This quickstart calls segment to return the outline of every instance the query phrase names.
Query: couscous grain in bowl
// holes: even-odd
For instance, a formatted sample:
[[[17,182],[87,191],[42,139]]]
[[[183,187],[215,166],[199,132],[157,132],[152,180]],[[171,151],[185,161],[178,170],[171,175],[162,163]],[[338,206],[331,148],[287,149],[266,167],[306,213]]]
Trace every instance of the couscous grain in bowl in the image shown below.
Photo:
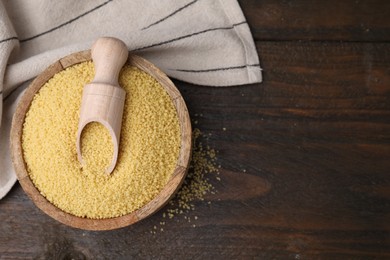
[[[188,113],[183,98],[168,77],[151,64],[140,57],[130,55],[128,61],[122,69],[119,78],[119,84],[126,92],[117,165],[111,174],[106,174],[105,170],[112,157],[113,151],[113,144],[107,129],[98,122],[89,123],[82,132],[81,144],[84,163],[82,167],[77,159],[76,144],[76,137],[83,86],[94,78],[94,66],[90,59],[90,51],[84,51],[61,59],[36,78],[27,90],[19,104],[13,121],[11,133],[11,146],[14,165],[19,180],[23,188],[37,206],[49,215],[63,223],[74,227],[91,230],[102,230],[113,229],[129,225],[152,214],[164,205],[179,187],[185,176],[189,161],[191,148],[191,128]]]

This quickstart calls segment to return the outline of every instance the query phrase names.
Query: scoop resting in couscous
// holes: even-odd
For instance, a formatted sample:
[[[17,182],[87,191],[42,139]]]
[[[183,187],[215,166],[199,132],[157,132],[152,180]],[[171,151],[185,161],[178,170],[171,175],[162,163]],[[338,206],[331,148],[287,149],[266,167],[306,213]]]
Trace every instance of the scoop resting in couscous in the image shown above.
[[[108,130],[98,123],[90,123],[84,128],[81,139],[82,153],[85,164],[82,168],[77,158],[76,145],[76,137],[83,86],[92,81],[94,74],[93,62],[84,62],[68,68],[54,75],[40,90],[35,96],[27,113],[23,127],[22,142],[23,154],[28,173],[34,184],[46,199],[62,210],[76,216],[96,219],[117,217],[133,212],[148,203],[160,192],[171,176],[175,169],[180,147],[180,128],[175,108],[168,94],[156,80],[136,67],[126,65],[121,71],[119,83],[127,92],[123,117],[118,161],[115,170],[109,175],[104,172],[112,159],[113,145]]]

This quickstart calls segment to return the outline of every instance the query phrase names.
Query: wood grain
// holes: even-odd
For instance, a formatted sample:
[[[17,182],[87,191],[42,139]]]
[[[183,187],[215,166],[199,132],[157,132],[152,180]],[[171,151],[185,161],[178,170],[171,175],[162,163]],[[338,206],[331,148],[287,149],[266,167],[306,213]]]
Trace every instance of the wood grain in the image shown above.
[[[240,0],[240,4],[254,34],[264,75],[264,82],[260,84],[227,88],[208,88],[175,81],[185,100],[192,119],[199,122],[194,126],[211,135],[207,144],[219,150],[218,161],[221,166],[221,181],[211,180],[218,192],[207,196],[213,203],[195,202],[196,210],[188,214],[189,218],[197,216],[196,228],[185,221],[167,220],[157,214],[133,226],[110,232],[85,232],[69,228],[54,221],[36,209],[17,185],[6,198],[0,201],[0,251],[3,258],[50,258],[54,255],[75,255],[75,259],[173,258],[194,259],[390,259],[390,159],[390,45],[388,27],[390,20],[387,1],[262,1]],[[295,24],[291,20],[283,23],[274,16],[265,17],[270,7],[278,11],[288,12],[288,18],[303,19]],[[167,222],[164,231],[154,235],[149,233],[162,220]],[[369,32],[361,25],[369,23]]]
[[[261,1],[253,0],[238,0],[241,6],[256,40],[278,41],[293,40],[340,41],[372,41],[374,42],[390,40],[390,29],[388,19],[390,7],[390,2],[385,0],[353,0],[335,1],[337,0],[323,1],[291,0],[282,1],[268,0]]]

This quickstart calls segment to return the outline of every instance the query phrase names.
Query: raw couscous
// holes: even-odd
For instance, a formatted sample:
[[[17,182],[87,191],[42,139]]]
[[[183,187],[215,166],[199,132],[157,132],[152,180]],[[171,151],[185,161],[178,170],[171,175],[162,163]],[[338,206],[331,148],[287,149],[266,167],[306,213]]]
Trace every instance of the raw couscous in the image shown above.
[[[34,184],[46,199],[62,210],[76,216],[97,219],[117,217],[130,213],[142,207],[157,195],[168,181],[175,169],[180,147],[180,128],[175,108],[166,91],[154,78],[134,66],[125,66],[121,71],[119,83],[127,92],[123,117],[118,161],[115,169],[109,176],[104,172],[112,159],[113,147],[111,138],[107,130],[100,123],[90,123],[84,128],[81,139],[82,153],[85,164],[82,168],[76,154],[76,138],[83,85],[92,81],[94,74],[93,62],[85,62],[73,66],[54,75],[36,94],[26,115],[23,127],[22,142],[23,154],[28,173]]]

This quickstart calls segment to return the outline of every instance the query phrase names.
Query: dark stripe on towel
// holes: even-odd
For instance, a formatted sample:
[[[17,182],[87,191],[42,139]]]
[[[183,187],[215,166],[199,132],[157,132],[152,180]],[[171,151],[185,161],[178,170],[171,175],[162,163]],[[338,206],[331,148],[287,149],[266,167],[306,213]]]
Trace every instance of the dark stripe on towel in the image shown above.
[[[146,46],[140,47],[136,49],[132,50],[133,51],[138,51],[154,47],[170,43],[180,40],[188,38],[201,34],[212,31],[223,30],[230,30],[237,26],[244,24],[246,24],[246,20],[242,22],[238,23],[228,27],[222,27],[212,28],[201,31],[194,33],[182,36],[168,40],[161,42],[153,44]]]
[[[0,40],[0,44],[1,43],[13,40],[18,40],[18,37],[14,36],[16,37],[5,38],[7,39]]]
[[[162,22],[178,13],[183,10],[197,2],[199,0],[195,0],[191,2],[178,9],[175,10],[175,11],[161,19],[141,29],[143,30],[147,29],[153,26]]]
[[[247,65],[235,66],[219,68],[206,69],[198,70],[180,69],[172,69],[170,70],[182,72],[197,73],[213,72],[217,71],[221,71],[239,69],[243,69],[249,67],[260,67],[260,64],[249,64]]]
[[[49,30],[33,36],[28,38],[22,39],[19,41],[22,43],[29,41],[44,35],[54,31],[67,25],[75,21],[92,12],[108,4],[108,3],[113,1],[114,0],[109,0],[105,2],[84,13],[68,21],[53,28]]]

